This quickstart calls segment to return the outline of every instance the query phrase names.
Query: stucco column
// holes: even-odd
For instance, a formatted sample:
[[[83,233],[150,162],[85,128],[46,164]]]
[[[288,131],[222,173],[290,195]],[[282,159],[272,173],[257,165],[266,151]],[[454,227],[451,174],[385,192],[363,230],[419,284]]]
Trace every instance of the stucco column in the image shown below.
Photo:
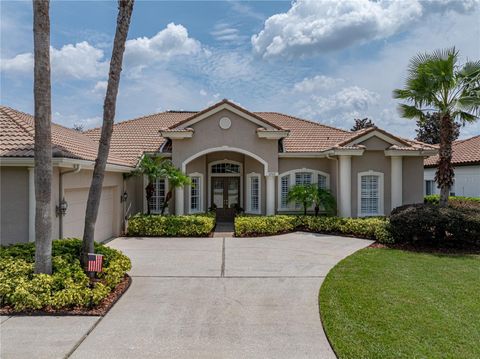
[[[34,179],[34,167],[28,167],[29,177],[29,231],[28,229],[29,237],[29,242],[34,242],[35,240],[35,207],[36,207]]]
[[[266,177],[266,215],[274,215],[275,213],[275,178],[276,178],[275,174],[268,173]]]
[[[402,179],[403,176],[402,171],[402,156],[392,156],[391,159],[391,205],[392,209],[402,205],[403,204],[402,191],[403,184]]]
[[[178,215],[184,215],[184,188],[182,185],[181,187],[177,187],[175,190],[175,214]]]
[[[339,155],[339,176],[340,180],[339,187],[340,187],[338,192],[339,216],[344,217],[351,217],[351,203],[352,199],[351,192],[351,156],[347,155]]]

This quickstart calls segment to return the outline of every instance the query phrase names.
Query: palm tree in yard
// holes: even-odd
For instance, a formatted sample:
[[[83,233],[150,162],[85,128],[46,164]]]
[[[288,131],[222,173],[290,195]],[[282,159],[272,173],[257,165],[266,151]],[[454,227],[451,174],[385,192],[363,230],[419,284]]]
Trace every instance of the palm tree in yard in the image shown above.
[[[315,208],[314,206],[315,216],[318,216],[321,207],[323,208],[328,215],[334,215],[336,210],[336,201],[335,199],[329,190],[315,187],[314,196],[314,200]]]
[[[166,173],[164,166],[166,162],[165,158],[159,157],[145,156],[142,157],[136,170],[130,174],[136,176],[141,175],[146,176],[148,180],[147,186],[145,188],[145,193],[147,204],[147,214],[150,215],[151,211],[151,200],[153,196],[155,189],[154,183],[158,178],[165,177]]]
[[[164,175],[168,181],[169,190],[166,195],[164,203],[162,204],[161,213],[163,215],[173,195],[173,191],[177,188],[183,187],[191,184],[191,179],[179,169],[173,166],[170,162],[166,162],[163,167]]]
[[[52,236],[51,203],[52,161],[51,132],[51,89],[50,66],[50,34],[49,1],[45,0],[33,1],[34,63],[34,104],[35,134],[34,155],[35,159],[34,168],[35,198],[36,202],[35,223],[35,273],[52,274]]]
[[[453,183],[454,172],[451,161],[452,155],[452,134],[455,128],[455,120],[464,123],[478,120],[480,113],[480,61],[466,63],[462,65],[459,64],[458,52],[454,48],[443,50],[438,50],[430,54],[419,54],[410,61],[406,83],[404,88],[394,90],[393,97],[407,102],[399,106],[400,113],[404,118],[423,120],[428,112],[438,112],[440,117],[440,138],[439,161],[435,179],[441,190],[440,201],[441,206],[447,206],[450,188]]]
[[[317,188],[313,185],[308,185],[298,184],[291,187],[288,192],[287,198],[287,202],[289,203],[293,202],[302,204],[303,209],[305,216],[307,213],[307,208],[311,207],[314,203],[316,195]]]
[[[119,0],[116,30],[111,59],[106,93],[103,110],[103,122],[96,161],[91,184],[87,201],[81,260],[84,267],[86,267],[88,260],[88,253],[93,253],[94,249],[94,237],[95,223],[97,218],[101,195],[106,165],[110,147],[110,143],[115,115],[116,104],[126,40],[130,24],[131,17],[133,10],[134,0]]]

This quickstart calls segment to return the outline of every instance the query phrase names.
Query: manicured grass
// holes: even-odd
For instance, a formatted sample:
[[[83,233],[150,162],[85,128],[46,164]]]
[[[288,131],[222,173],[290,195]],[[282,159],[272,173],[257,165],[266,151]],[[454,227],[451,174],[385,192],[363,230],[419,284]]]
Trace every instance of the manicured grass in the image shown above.
[[[381,249],[367,248],[356,253],[342,261],[328,274],[321,288],[319,298],[322,321],[328,337],[339,358],[480,358],[480,256],[444,255],[408,252],[394,249]]]

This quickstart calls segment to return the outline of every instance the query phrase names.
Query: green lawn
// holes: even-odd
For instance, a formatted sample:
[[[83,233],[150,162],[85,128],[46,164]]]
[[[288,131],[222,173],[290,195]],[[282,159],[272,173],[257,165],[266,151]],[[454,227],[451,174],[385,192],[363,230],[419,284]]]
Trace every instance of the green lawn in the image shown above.
[[[321,288],[319,298],[322,321],[328,337],[339,358],[480,358],[480,256],[441,255],[409,252],[391,249],[379,249],[367,248],[356,253],[342,261],[328,274]]]

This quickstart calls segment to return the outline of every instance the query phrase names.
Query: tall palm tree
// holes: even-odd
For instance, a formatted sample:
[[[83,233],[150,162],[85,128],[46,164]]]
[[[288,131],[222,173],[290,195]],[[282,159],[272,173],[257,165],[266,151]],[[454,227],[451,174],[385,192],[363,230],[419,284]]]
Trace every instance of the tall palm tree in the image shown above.
[[[116,30],[113,47],[108,79],[107,88],[103,109],[103,121],[97,156],[95,163],[92,180],[87,201],[81,260],[84,267],[86,267],[88,260],[88,253],[94,252],[94,235],[95,225],[98,213],[106,165],[110,147],[110,143],[115,115],[117,95],[119,86],[126,40],[130,24],[131,17],[133,10],[134,0],[119,0]]]
[[[478,121],[480,113],[480,61],[468,62],[463,65],[459,65],[459,55],[455,48],[451,48],[418,55],[411,59],[408,69],[408,74],[404,88],[394,90],[393,97],[407,102],[399,105],[399,111],[403,117],[411,119],[424,119],[427,112],[438,112],[440,117],[440,143],[438,168],[436,172],[435,179],[441,190],[440,199],[440,206],[447,206],[450,188],[453,183],[454,172],[451,161],[452,155],[452,134],[454,130],[454,120],[462,123]]]
[[[35,196],[36,203],[35,224],[35,273],[52,274],[52,236],[51,203],[52,161],[51,132],[51,87],[50,64],[50,33],[49,0],[33,1],[34,59],[34,104],[35,134],[34,155],[35,159],[34,168]]]

